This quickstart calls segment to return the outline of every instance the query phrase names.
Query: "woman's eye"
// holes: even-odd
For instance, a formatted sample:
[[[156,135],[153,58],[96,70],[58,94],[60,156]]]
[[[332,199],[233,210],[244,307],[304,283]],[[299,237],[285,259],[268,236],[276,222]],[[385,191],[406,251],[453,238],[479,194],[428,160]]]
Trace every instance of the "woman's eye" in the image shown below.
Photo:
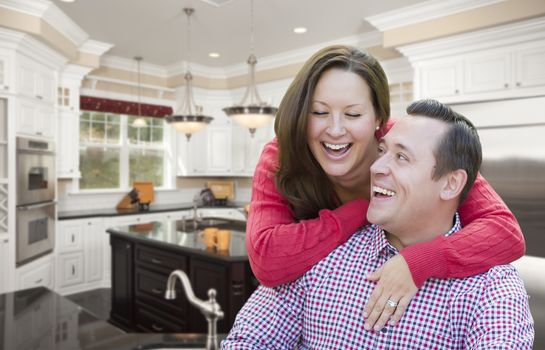
[[[359,117],[362,115],[358,113],[345,113],[347,116],[352,117]]]
[[[312,111],[311,113],[314,115],[327,115],[328,113],[329,112],[321,111]]]

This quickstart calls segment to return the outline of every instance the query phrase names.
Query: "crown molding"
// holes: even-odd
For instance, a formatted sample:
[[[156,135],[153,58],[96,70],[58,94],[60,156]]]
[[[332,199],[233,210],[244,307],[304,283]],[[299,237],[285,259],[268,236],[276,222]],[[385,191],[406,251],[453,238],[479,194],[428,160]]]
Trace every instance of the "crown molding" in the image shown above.
[[[81,83],[84,77],[91,72],[93,68],[85,66],[78,65],[72,64],[67,64],[60,73],[60,81],[75,81]]]
[[[94,81],[99,81],[134,87],[138,87],[138,83],[126,80],[106,77],[93,75],[88,75],[84,78]],[[142,89],[143,88],[155,90],[166,92],[175,92],[176,89],[163,86],[150,84],[140,84]]]
[[[105,55],[100,57],[100,66],[122,70],[132,72],[136,71],[136,63],[134,59],[129,59],[121,57],[110,55]],[[143,58],[140,65],[140,69],[142,74],[151,75],[162,78],[168,78],[169,76],[166,69],[162,66],[149,63],[145,62],[145,58]]]
[[[435,58],[467,53],[510,45],[521,44],[525,42],[545,39],[545,16],[533,19],[512,23],[500,26],[452,36],[399,47],[397,49],[412,62]]]
[[[46,22],[58,31],[76,46],[80,45],[88,39],[89,35],[56,6],[53,2],[46,0],[0,0],[0,6],[14,11],[23,13],[43,19]]]
[[[55,70],[61,68],[68,60],[68,59],[42,42],[36,39],[30,34],[19,32],[4,28],[0,28],[0,47],[1,47],[13,50],[30,58],[41,57],[41,63]]]
[[[502,2],[507,0],[430,0],[425,2],[409,6],[386,12],[373,16],[367,17],[364,19],[382,32],[389,30],[406,26],[413,24],[451,15]]]
[[[102,42],[90,39],[87,39],[78,49],[80,52],[87,53],[99,56],[103,55],[106,52],[111,49],[114,45],[109,43]]]

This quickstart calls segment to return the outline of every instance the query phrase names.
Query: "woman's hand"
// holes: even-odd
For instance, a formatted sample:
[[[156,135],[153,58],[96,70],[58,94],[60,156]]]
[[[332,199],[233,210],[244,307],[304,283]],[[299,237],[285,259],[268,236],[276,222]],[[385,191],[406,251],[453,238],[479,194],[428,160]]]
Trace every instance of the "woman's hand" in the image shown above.
[[[414,283],[410,270],[405,260],[401,254],[397,254],[388,261],[381,267],[366,277],[370,280],[378,282],[369,299],[364,308],[364,316],[366,320],[364,327],[367,330],[371,330],[380,331],[387,322],[391,325],[395,325],[399,321],[418,289]]]

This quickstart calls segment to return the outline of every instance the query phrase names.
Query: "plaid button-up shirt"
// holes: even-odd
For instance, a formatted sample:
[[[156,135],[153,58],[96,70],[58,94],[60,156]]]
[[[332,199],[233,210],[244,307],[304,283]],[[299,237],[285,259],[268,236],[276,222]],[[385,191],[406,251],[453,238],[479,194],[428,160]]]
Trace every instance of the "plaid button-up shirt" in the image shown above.
[[[430,279],[422,287],[413,299],[397,326],[386,326],[379,332],[364,330],[363,308],[376,284],[365,279],[366,275],[381,266],[398,252],[387,240],[383,231],[375,225],[370,225],[355,234],[347,241],[296,281],[275,288],[259,287],[238,314],[232,330],[222,344],[222,349],[292,349],[296,346],[300,349],[516,349],[532,349],[534,334],[533,321],[529,310],[528,297],[517,271],[510,265],[497,266],[482,274],[460,279]],[[456,215],[455,225],[447,235],[460,230],[459,219]]]

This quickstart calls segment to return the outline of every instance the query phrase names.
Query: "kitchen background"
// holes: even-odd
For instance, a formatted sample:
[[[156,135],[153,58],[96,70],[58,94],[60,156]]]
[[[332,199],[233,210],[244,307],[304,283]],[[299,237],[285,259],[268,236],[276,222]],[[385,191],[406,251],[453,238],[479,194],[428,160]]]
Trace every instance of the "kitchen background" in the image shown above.
[[[545,145],[542,137],[545,126],[545,2],[537,0],[399,0],[384,2],[353,0],[330,1],[324,0],[162,0],[154,1],[102,0],[66,2],[58,0],[0,0],[0,294],[42,285],[63,295],[111,287],[112,267],[107,228],[152,220],[190,218],[192,202],[209,181],[225,180],[234,182],[234,195],[227,210],[241,208],[250,201],[252,174],[263,145],[274,136],[273,122],[257,128],[254,136],[221,110],[238,103],[249,86],[247,57],[254,52],[258,59],[254,78],[262,100],[276,108],[297,71],[311,54],[330,43],[350,44],[367,50],[380,60],[389,78],[393,117],[403,115],[406,105],[417,98],[435,98],[449,104],[472,119],[480,129],[485,159],[482,171],[520,220],[527,242],[527,255],[515,263],[525,280],[536,325],[536,348],[545,347],[545,279],[539,272],[545,270],[545,220]],[[42,142],[52,142],[56,151],[56,169],[42,178],[55,185],[56,211],[53,248],[37,259],[17,265],[17,186],[20,182],[17,171],[17,137],[29,137]],[[178,112],[187,91],[184,75],[191,68],[194,100],[213,121],[188,139],[160,117]],[[155,181],[155,196],[151,208],[163,208],[161,213],[114,216],[115,207],[131,189],[132,181]],[[132,125],[139,115],[145,116],[145,128]],[[195,9],[189,22],[182,9],[188,7]],[[295,27],[306,27],[306,33],[295,34]],[[233,219],[242,219],[237,211],[230,211]],[[0,300],[0,320],[4,311]]]

